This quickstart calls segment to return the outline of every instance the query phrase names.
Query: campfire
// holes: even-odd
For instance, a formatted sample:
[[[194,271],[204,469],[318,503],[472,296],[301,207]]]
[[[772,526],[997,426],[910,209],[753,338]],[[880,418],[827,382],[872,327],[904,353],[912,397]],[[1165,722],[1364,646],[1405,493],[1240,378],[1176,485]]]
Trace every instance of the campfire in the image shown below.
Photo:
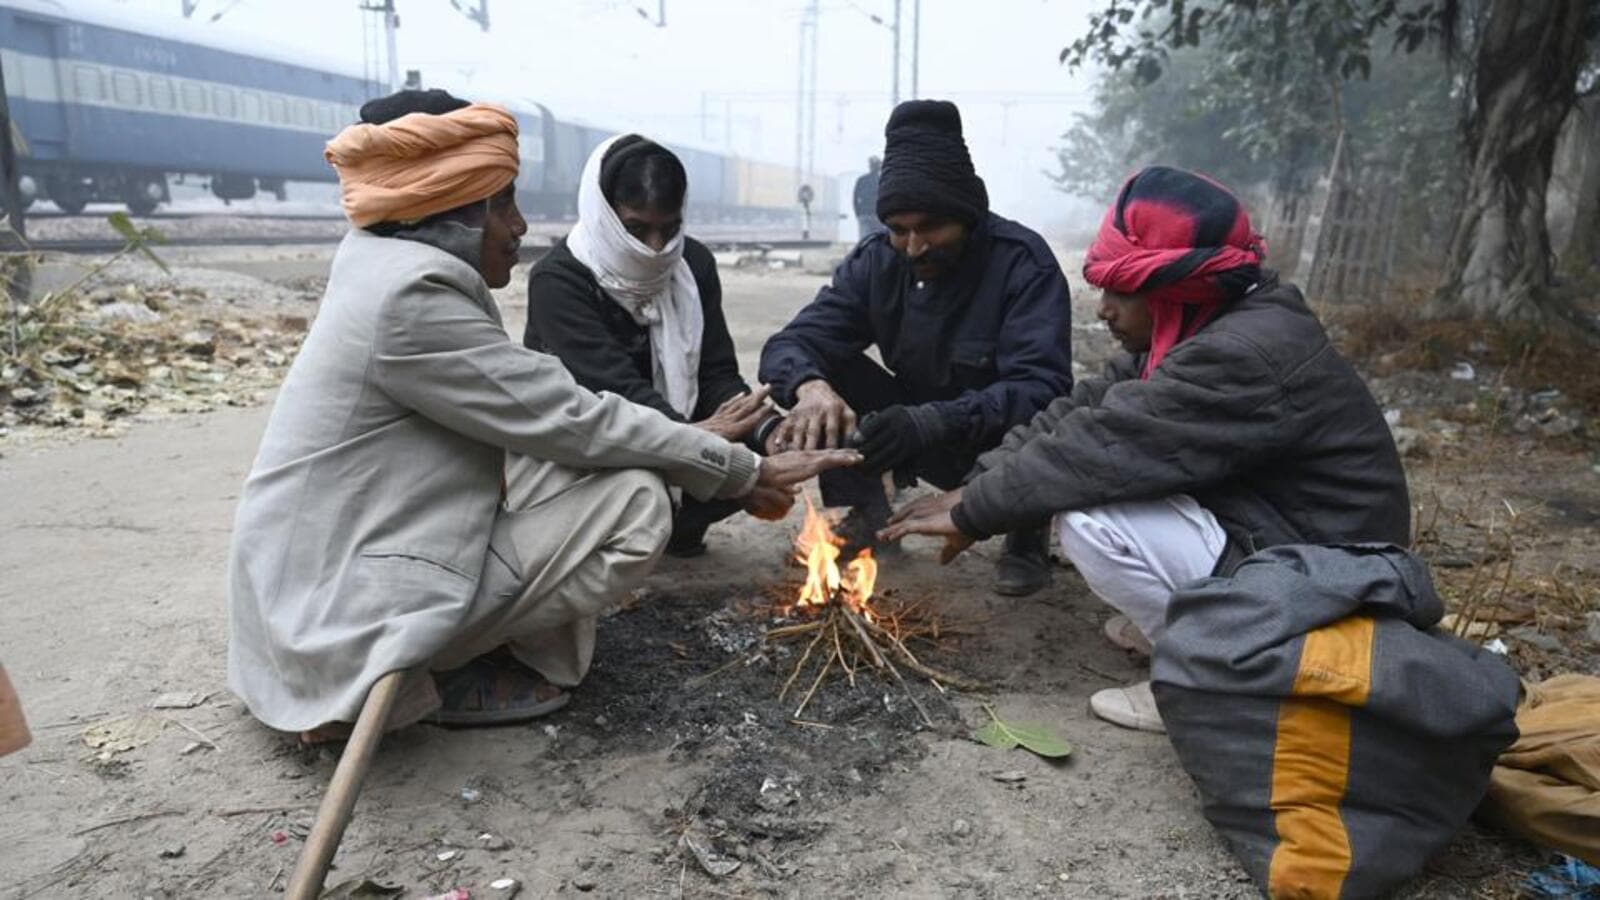
[[[926,678],[937,688],[979,689],[978,683],[940,671],[921,662],[907,645],[908,639],[925,638],[937,641],[941,628],[937,618],[914,608],[887,608],[875,595],[879,566],[870,549],[863,549],[841,568],[844,540],[834,533],[829,519],[806,498],[806,520],[796,540],[796,561],[805,567],[805,580],[792,603],[779,608],[781,616],[801,621],[768,629],[767,641],[810,639],[778,696],[786,697],[810,668],[815,671],[792,716],[798,720],[820,686],[836,666],[854,687],[857,673],[868,667],[887,674],[900,684],[926,724],[933,728],[932,719],[907,687],[900,666]]]

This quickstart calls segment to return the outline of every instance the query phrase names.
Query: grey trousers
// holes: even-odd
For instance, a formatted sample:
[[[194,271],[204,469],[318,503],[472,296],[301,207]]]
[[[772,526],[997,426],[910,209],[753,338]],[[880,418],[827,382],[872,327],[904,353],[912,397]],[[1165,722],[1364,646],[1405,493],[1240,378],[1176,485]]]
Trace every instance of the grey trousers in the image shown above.
[[[496,518],[473,609],[457,637],[429,663],[431,671],[451,670],[504,645],[521,661],[558,686],[579,684],[592,662],[598,616],[644,580],[657,563],[672,529],[672,506],[663,480],[653,472],[635,469],[589,472],[522,457],[508,459],[506,502]],[[391,728],[414,722],[440,705],[428,671],[410,671],[390,723]]]

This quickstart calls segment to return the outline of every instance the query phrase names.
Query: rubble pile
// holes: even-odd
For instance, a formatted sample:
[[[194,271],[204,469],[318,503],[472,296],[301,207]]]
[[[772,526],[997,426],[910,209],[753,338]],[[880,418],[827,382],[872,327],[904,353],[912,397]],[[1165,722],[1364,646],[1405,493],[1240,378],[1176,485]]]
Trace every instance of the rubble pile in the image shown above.
[[[257,405],[263,392],[277,385],[309,327],[306,316],[275,311],[255,316],[220,316],[203,289],[175,284],[161,286],[131,282],[75,292],[19,309],[19,351],[12,356],[9,334],[0,334],[0,438],[20,426],[81,428],[98,437],[119,435],[130,416],[209,411],[218,407]]]

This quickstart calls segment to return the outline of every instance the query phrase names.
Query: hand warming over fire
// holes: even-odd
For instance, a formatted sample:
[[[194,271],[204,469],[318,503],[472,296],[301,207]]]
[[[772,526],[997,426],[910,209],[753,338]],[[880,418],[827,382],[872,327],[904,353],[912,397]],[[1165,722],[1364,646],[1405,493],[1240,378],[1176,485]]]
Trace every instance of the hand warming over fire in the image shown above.
[[[762,421],[773,413],[766,403],[770,390],[769,386],[763,385],[754,391],[737,395],[723,402],[710,417],[693,423],[698,427],[731,441],[740,441],[750,434]]]
[[[857,465],[861,462],[861,454],[854,450],[835,449],[831,450],[789,451],[775,454],[762,459],[757,484],[757,490],[764,488],[790,489],[824,471]]]
[[[963,488],[952,491],[923,497],[899,509],[890,517],[888,526],[876,535],[880,541],[893,542],[911,534],[935,535],[944,537],[945,542],[940,554],[940,564],[946,564],[974,543],[975,539],[960,531],[950,513],[961,501]]]

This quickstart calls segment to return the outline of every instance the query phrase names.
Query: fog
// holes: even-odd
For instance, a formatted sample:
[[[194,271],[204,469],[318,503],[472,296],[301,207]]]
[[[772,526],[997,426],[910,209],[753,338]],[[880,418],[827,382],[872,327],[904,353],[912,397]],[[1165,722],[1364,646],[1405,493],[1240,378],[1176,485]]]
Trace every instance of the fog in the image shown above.
[[[659,0],[565,0],[558,2],[490,0],[487,33],[445,0],[397,0],[399,70],[419,69],[425,84],[467,96],[543,104],[563,118],[788,165],[796,162],[796,103],[801,23],[806,0],[664,0],[665,26],[656,25]],[[1084,225],[1096,211],[1055,190],[1043,172],[1055,166],[1049,148],[1075,112],[1087,108],[1091,73],[1071,71],[1057,62],[1060,49],[1081,31],[1094,0],[922,0],[917,95],[950,99],[961,106],[968,142],[997,211],[1053,234]],[[192,40],[242,40],[315,64],[387,76],[377,16],[361,13],[355,0],[199,0],[191,18],[181,16],[182,0],[77,0],[66,7],[107,12]],[[841,179],[841,198],[869,155],[881,153],[883,124],[891,106],[893,0],[822,0],[818,3],[815,171]],[[914,0],[902,0],[902,99],[911,97]]]

